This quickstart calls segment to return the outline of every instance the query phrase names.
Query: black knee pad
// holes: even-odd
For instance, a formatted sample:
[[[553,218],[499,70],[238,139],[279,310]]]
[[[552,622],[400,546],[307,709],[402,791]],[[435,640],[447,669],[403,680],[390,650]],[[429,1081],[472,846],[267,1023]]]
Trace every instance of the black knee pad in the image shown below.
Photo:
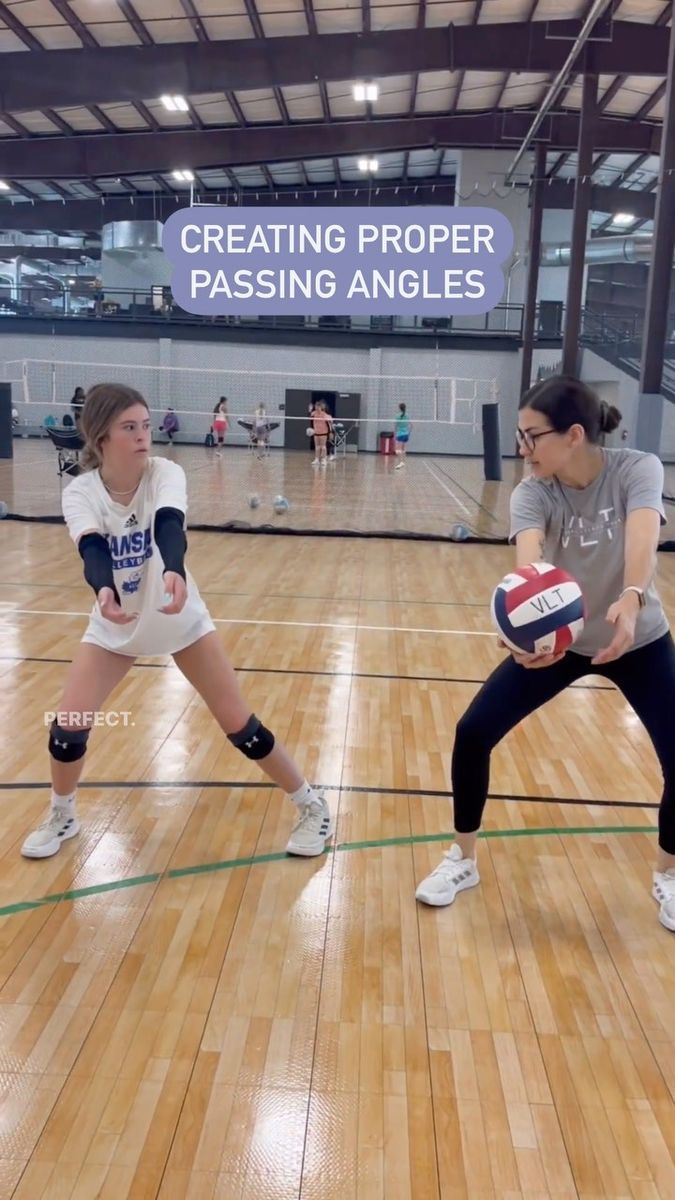
[[[49,744],[49,752],[53,758],[60,762],[68,763],[76,761],[85,756],[90,729],[86,728],[66,729],[61,728],[55,719],[50,727]]]
[[[228,735],[228,740],[248,758],[254,760],[263,759],[271,753],[275,743],[274,735],[264,727],[256,716],[252,714],[244,728],[237,733]]]

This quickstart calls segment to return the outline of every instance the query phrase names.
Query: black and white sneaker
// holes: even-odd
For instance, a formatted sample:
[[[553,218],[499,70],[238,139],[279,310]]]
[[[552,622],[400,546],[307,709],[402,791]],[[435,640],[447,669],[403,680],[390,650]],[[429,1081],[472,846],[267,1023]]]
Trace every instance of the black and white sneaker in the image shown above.
[[[480,879],[475,859],[463,859],[460,847],[455,843],[445,854],[442,861],[428,877],[420,883],[416,891],[416,899],[430,906],[446,906],[451,904],[460,891],[479,885]]]
[[[55,806],[51,811],[49,817],[33,832],[24,841],[21,851],[22,855],[31,858],[40,858],[51,857],[57,853],[63,842],[76,836],[80,830],[80,823],[73,808]]]
[[[333,826],[331,816],[325,800],[322,796],[315,796],[299,808],[298,817],[286,847],[287,854],[309,857],[318,856],[324,852],[327,841],[333,836]]]
[[[675,932],[675,868],[670,868],[663,873],[653,872],[653,896],[660,905],[659,919],[664,927],[669,930]]]

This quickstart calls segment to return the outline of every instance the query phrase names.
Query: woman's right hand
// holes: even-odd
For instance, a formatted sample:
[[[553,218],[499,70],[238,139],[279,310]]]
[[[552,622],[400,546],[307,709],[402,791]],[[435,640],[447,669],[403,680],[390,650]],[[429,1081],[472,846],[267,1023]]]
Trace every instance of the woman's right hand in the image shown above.
[[[98,594],[98,603],[102,616],[113,623],[121,625],[132,623],[137,619],[138,614],[126,614],[117,601],[114,593],[112,589],[107,587],[101,589]]]
[[[551,666],[561,661],[565,654],[565,651],[555,654],[539,654],[539,655],[523,653],[518,653],[512,650],[500,639],[498,639],[498,646],[502,649],[508,650],[517,664],[527,669],[536,669]]]

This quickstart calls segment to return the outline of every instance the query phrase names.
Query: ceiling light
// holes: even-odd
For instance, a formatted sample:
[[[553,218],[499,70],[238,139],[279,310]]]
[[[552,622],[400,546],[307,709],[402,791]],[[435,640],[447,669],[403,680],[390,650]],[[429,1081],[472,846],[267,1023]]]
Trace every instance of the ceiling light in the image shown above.
[[[11,189],[10,188],[9,184],[4,181],[0,180],[0,191],[5,192],[3,191],[8,191]]]
[[[362,172],[376,172],[379,167],[379,161],[375,158],[360,158],[358,161],[358,169]]]
[[[627,226],[635,222],[636,218],[634,214],[626,213],[617,213],[612,218],[612,224],[619,226]]]
[[[190,183],[194,181],[194,174],[191,170],[182,169],[172,171],[172,177],[179,182],[188,182]]]
[[[168,111],[173,112],[178,111],[187,112],[189,108],[187,100],[182,95],[162,95],[161,102]]]
[[[377,100],[379,95],[379,86],[374,83],[357,83],[353,85],[353,97],[356,102],[373,102]]]

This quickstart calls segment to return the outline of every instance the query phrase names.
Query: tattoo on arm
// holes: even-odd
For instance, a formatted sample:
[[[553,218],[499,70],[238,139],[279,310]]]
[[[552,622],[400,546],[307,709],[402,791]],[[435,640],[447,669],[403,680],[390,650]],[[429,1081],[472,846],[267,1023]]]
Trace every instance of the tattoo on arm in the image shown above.
[[[538,540],[539,560],[543,562],[544,561],[545,545],[545,538],[542,534]]]

